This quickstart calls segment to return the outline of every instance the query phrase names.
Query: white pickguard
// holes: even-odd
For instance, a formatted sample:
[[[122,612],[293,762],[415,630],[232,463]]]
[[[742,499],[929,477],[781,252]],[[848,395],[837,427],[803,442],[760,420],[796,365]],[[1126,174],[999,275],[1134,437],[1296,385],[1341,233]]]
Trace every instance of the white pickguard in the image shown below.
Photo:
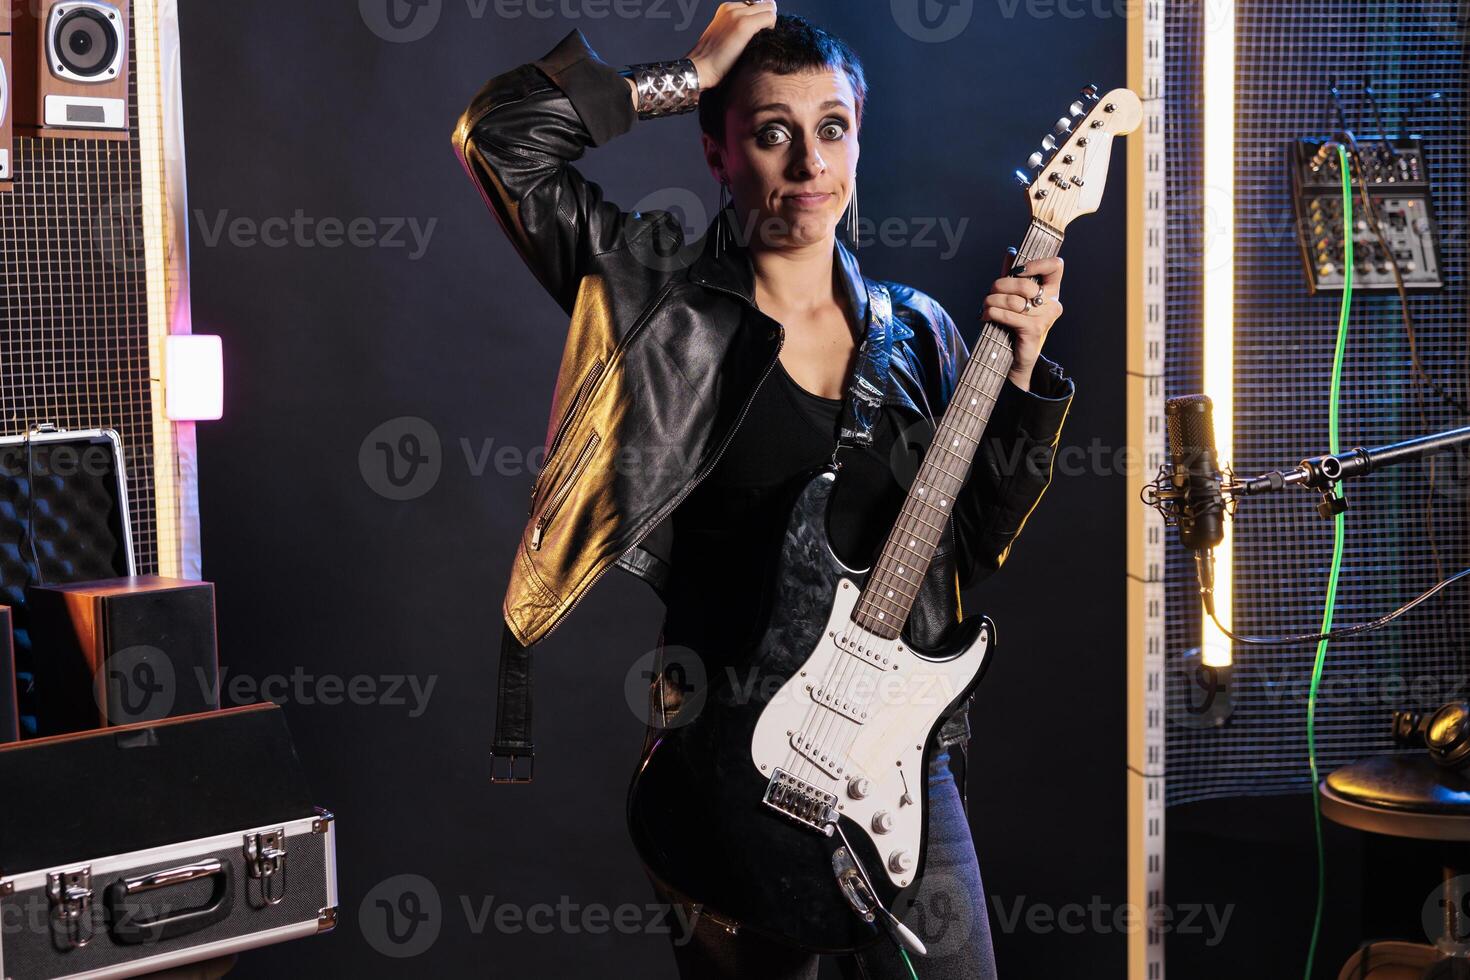
[[[927,775],[923,762],[923,744],[947,707],[971,684],[985,660],[991,640],[989,630],[982,631],[970,649],[948,661],[936,662],[919,657],[902,640],[888,640],[864,629],[850,618],[861,589],[844,577],[837,586],[834,604],[817,647],[800,670],[784,684],[759,717],[752,741],[753,762],[768,780],[778,768],[837,798],[837,809],[864,829],[884,861],[884,870],[898,887],[907,886],[916,873],[923,831],[922,795]],[[860,799],[853,789],[858,779],[866,779]],[[792,745],[797,732],[803,734],[799,747]]]

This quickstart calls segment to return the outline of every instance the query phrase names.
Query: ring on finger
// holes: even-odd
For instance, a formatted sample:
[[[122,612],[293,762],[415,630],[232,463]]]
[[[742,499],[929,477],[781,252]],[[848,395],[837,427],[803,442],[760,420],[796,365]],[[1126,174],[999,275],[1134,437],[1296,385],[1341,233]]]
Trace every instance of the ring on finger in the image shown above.
[[[1044,287],[1038,284],[1038,292],[1028,300],[1030,306],[1034,308],[1038,308],[1042,306],[1047,302]]]

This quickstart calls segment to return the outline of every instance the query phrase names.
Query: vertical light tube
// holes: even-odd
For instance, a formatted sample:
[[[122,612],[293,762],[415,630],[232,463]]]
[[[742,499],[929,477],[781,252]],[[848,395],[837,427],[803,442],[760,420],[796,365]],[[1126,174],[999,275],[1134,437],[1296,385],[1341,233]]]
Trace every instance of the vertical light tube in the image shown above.
[[[1235,80],[1235,0],[1206,0],[1203,9],[1202,86],[1203,112],[1202,140],[1204,204],[1202,301],[1204,392],[1212,399],[1217,450],[1222,466],[1233,459],[1234,204],[1235,132],[1236,91]],[[1232,595],[1233,579],[1231,538],[1227,521],[1225,538],[1215,552],[1215,606],[1221,623],[1233,623]],[[1200,646],[1203,664],[1219,667],[1231,665],[1232,651],[1229,639],[1205,616]]]

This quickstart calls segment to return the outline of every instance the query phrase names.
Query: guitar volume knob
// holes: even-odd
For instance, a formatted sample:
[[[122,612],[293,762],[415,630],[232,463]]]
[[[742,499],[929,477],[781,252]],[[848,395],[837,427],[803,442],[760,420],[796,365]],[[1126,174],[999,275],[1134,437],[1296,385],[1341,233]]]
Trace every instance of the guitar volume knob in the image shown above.
[[[868,796],[871,790],[871,783],[868,778],[861,776],[854,776],[849,779],[847,790],[849,797],[856,800],[864,798]]]
[[[912,854],[907,850],[894,850],[889,857],[888,864],[891,871],[901,874],[909,872],[915,866]]]
[[[893,828],[893,819],[891,813],[885,810],[877,812],[872,819],[872,828],[876,833],[883,834],[890,832]]]

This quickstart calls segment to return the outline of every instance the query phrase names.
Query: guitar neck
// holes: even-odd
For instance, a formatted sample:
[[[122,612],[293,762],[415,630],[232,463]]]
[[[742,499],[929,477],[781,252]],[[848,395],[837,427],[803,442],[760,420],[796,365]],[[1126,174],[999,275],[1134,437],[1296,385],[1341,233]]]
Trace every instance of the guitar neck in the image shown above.
[[[955,499],[965,483],[993,408],[1015,360],[1009,329],[983,320],[981,331],[893,527],[854,608],[853,619],[870,632],[896,640],[908,618],[924,578],[930,566]],[[1016,265],[1058,254],[1062,243],[1062,233],[1034,219],[1018,251]]]

